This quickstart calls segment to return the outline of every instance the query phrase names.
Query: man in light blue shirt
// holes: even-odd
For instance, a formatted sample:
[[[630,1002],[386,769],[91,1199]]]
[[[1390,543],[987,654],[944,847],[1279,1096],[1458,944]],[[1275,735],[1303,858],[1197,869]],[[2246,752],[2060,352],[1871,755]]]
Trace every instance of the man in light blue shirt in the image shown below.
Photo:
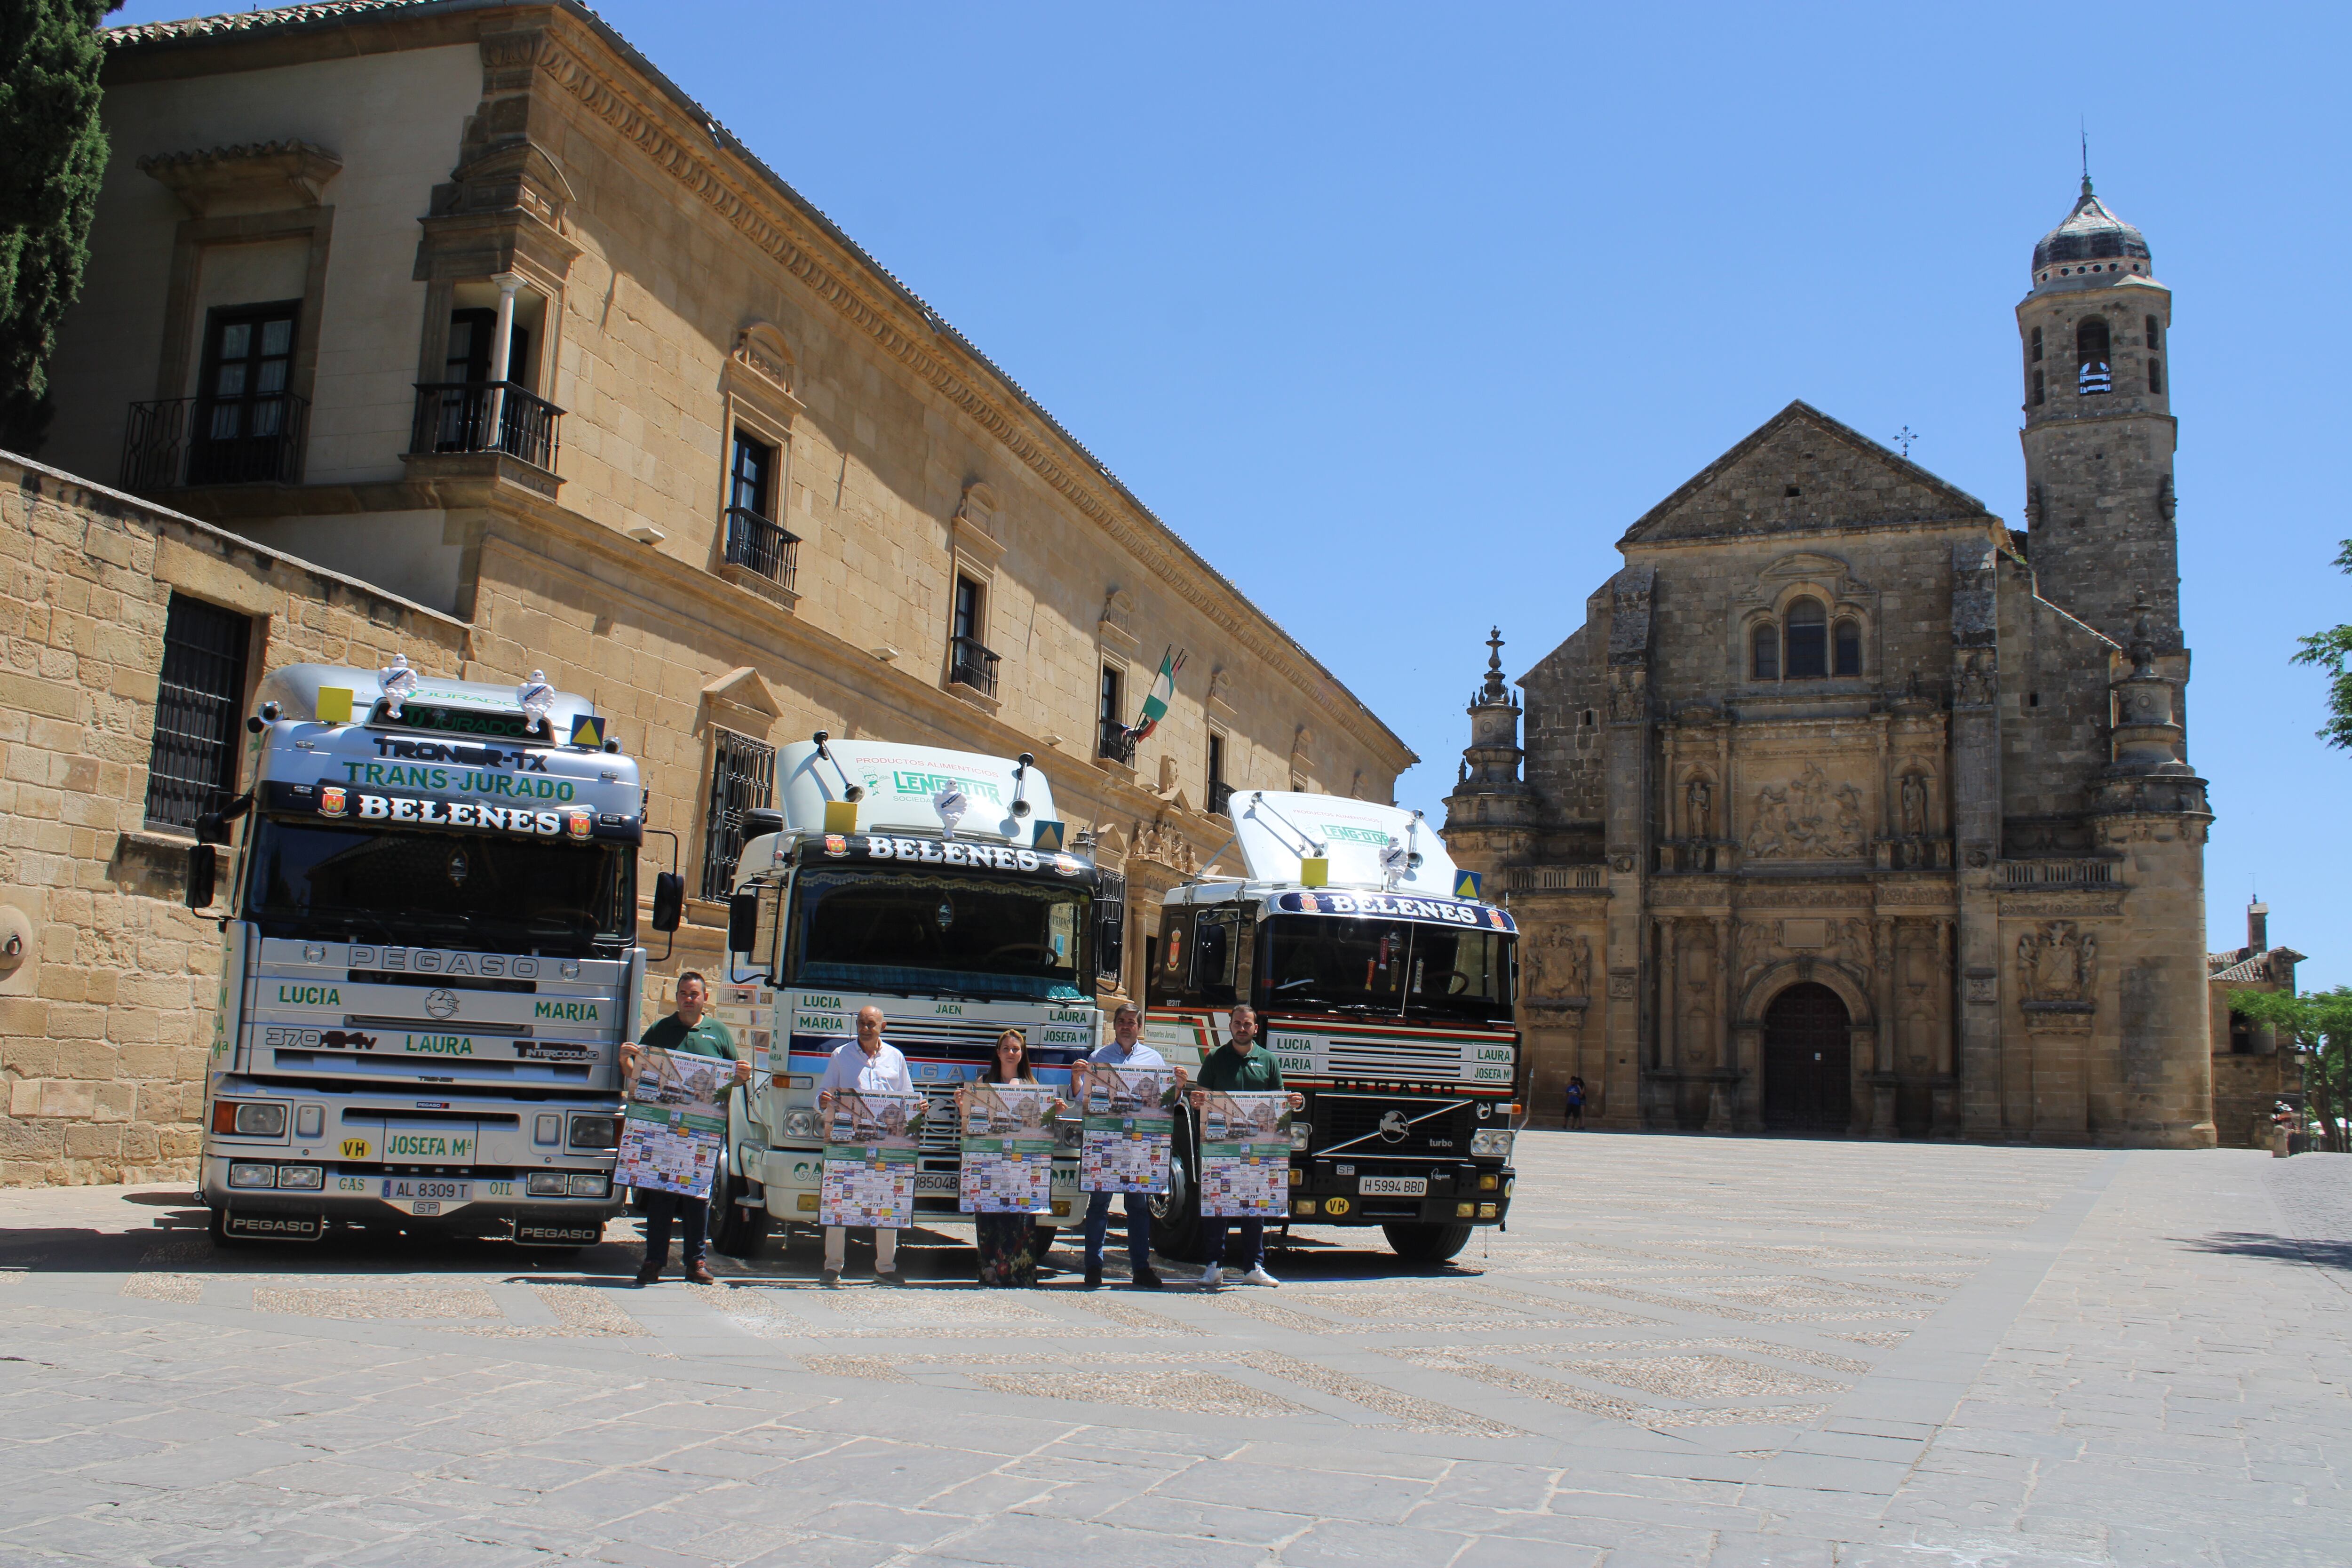
[[[1149,1069],[1169,1066],[1159,1051],[1139,1040],[1141,1016],[1132,1002],[1120,1004],[1113,1015],[1113,1040],[1090,1055],[1087,1062],[1119,1068]],[[1124,1194],[1132,1283],[1138,1289],[1160,1289],[1163,1282],[1150,1265],[1151,1222],[1149,1194]],[[1083,1227],[1087,1289],[1097,1289],[1101,1285],[1103,1255],[1113,1193],[1102,1190],[1089,1194],[1089,1208]],[[1184,1075],[1181,1067],[1173,1068],[1179,1091],[1183,1088]],[[1078,1095],[1082,1114],[1086,1100],[1083,1089]]]
[[[912,1093],[915,1089],[906,1058],[884,1038],[885,1016],[880,1008],[868,1005],[856,1015],[856,1037],[835,1048],[818,1083],[817,1107],[822,1123],[836,1090]],[[875,1228],[875,1278],[878,1283],[896,1287],[903,1281],[896,1269],[897,1230],[886,1227]],[[847,1226],[826,1226],[822,1284],[837,1288],[845,1261]]]

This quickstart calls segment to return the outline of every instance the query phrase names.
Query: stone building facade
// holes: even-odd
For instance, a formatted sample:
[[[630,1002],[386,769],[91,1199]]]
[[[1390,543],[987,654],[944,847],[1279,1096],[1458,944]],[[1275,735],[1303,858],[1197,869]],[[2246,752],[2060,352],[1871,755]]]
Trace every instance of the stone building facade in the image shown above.
[[[62,327],[53,380],[59,411],[42,457],[437,609],[464,626],[463,675],[509,680],[537,668],[617,716],[648,763],[656,822],[680,833],[690,893],[719,890],[728,868],[732,769],[813,730],[1039,756],[1068,816],[1126,879],[1138,931],[1156,929],[1156,896],[1230,838],[1218,807],[1230,786],[1301,786],[1386,800],[1412,753],[1339,681],[1168,527],[1000,369],[583,5],[369,0],[118,29],[110,36],[104,108],[112,147],[82,300]],[[1172,710],[1139,748],[1122,739],[1167,648],[1190,650]],[[715,955],[724,906],[696,897],[677,962]]]
[[[2268,906],[2256,898],[2248,904],[2246,945],[2209,954],[2214,1117],[2218,1141],[2223,1147],[2269,1147],[2275,1110],[2283,1102],[2298,1109],[2304,1105],[2305,1086],[2302,1064],[2291,1044],[2283,1049],[2273,1026],[2256,1023],[2232,1010],[2231,994],[2247,991],[2295,994],[2295,967],[2306,956],[2286,946],[2272,947],[2268,936]]]
[[[1588,599],[1584,623],[1519,679],[1524,711],[1492,658],[1444,830],[1450,850],[1509,897],[1524,930],[1523,1009],[1541,1111],[1580,1076],[1595,1125],[2189,1147],[2215,1142],[2203,929],[2206,785],[2188,765],[2166,349],[2170,304],[2141,234],[2106,210],[2086,181],[2074,212],[2035,248],[2032,286],[2019,309],[2030,526],[2013,531],[1975,499],[1801,402],[1791,405],[1638,520],[1619,542],[1625,566]]]
[[[242,640],[224,651],[248,669],[306,660],[379,667],[399,649],[422,671],[449,675],[463,662],[467,628],[453,617],[209,526],[4,453],[0,459],[0,1185],[162,1179],[191,1173],[200,1140],[205,1068],[220,966],[220,932],[182,903],[188,835],[152,826],[159,687],[175,609],[194,602],[217,613]]]

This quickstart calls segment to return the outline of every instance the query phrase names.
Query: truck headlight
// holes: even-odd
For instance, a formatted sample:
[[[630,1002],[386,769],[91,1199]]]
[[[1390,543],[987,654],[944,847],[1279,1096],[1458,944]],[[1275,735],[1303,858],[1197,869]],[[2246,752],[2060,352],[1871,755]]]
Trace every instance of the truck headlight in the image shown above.
[[[786,1111],[782,1121],[782,1132],[784,1137],[794,1139],[814,1139],[817,1133],[818,1118],[814,1107],[796,1107]]]
[[[1290,1148],[1295,1152],[1304,1152],[1311,1146],[1314,1129],[1310,1122],[1293,1121],[1289,1136]]]
[[[540,1172],[528,1173],[526,1187],[528,1196],[568,1196],[570,1178],[565,1172]]]
[[[1473,1132],[1469,1151],[1474,1157],[1507,1159],[1510,1157],[1514,1136],[1510,1131],[1503,1129],[1482,1129]]]
[[[574,1173],[569,1177],[569,1195],[576,1197],[602,1198],[609,1192],[609,1177],[600,1173]]]
[[[232,1163],[228,1172],[228,1184],[234,1188],[270,1188],[276,1186],[277,1172],[275,1165],[262,1163]]]
[[[1061,1120],[1055,1123],[1055,1139],[1057,1151],[1067,1152],[1080,1150],[1083,1146],[1084,1130],[1082,1121],[1074,1118]]]
[[[321,1190],[323,1185],[323,1167],[314,1165],[290,1166],[278,1167],[277,1184],[279,1189],[310,1190]]]
[[[618,1143],[620,1119],[610,1114],[572,1115],[570,1120],[570,1146],[581,1149],[615,1149]]]
[[[283,1137],[287,1125],[287,1106],[280,1104],[227,1101],[217,1101],[213,1109],[213,1131],[217,1133],[230,1133],[247,1136]]]

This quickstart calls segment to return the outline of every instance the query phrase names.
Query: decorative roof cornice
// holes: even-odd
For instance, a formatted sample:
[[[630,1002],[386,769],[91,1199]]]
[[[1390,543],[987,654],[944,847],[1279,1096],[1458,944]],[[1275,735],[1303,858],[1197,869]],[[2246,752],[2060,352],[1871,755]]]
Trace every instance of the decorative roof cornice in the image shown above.
[[[345,22],[482,10],[540,14],[585,28],[587,40],[550,26],[531,65],[628,142],[917,376],[950,400],[1213,624],[1299,689],[1305,698],[1373,750],[1398,759],[1399,772],[1421,759],[1310,652],[1161,520],[1019,384],[579,0],[331,0],[277,10],[111,29],[108,40],[117,49],[337,26]],[[592,54],[607,53],[689,119],[691,132],[629,88]],[[861,277],[886,286],[877,299],[856,285]]]

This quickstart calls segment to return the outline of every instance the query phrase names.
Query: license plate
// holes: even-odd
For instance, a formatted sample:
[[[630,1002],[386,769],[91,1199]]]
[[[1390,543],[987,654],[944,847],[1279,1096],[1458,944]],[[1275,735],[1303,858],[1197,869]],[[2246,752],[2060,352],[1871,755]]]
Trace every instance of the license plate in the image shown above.
[[[1426,1177],[1394,1177],[1368,1176],[1359,1179],[1360,1194],[1369,1196],[1425,1196],[1428,1184]]]
[[[960,1192],[960,1178],[957,1173],[937,1172],[919,1172],[916,1176],[915,1191],[919,1194],[945,1194]]]
[[[381,1195],[386,1200],[400,1201],[462,1204],[470,1201],[470,1183],[457,1181],[415,1178],[384,1178]]]

